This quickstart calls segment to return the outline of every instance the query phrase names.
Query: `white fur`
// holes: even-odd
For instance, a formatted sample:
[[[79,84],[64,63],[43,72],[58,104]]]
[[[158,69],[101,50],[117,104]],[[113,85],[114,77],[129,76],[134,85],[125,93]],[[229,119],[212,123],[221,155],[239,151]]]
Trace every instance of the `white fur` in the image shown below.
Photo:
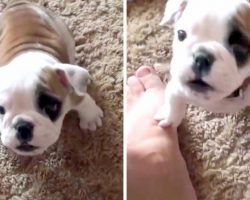
[[[170,126],[168,125],[178,126],[183,118],[186,104],[189,103],[200,106],[210,111],[227,113],[234,112],[250,104],[250,86],[245,92],[243,98],[225,98],[229,95],[241,85],[246,78],[250,76],[250,65],[249,63],[239,69],[234,58],[230,53],[223,45],[225,38],[228,33],[228,23],[238,7],[248,3],[246,0],[194,0],[169,0],[166,6],[166,10],[161,24],[169,23],[174,23],[175,33],[173,44],[173,56],[170,69],[171,78],[165,92],[165,103],[155,116],[161,126]],[[186,81],[194,79],[195,75],[191,69],[191,65],[193,61],[193,53],[200,47],[207,49],[214,54],[216,58],[211,71],[208,76],[203,79],[216,90],[205,92],[196,92],[186,85]],[[177,30],[186,30],[187,34],[187,38],[181,42],[177,39]],[[186,7],[182,8],[184,4]]]
[[[57,33],[65,42],[70,64],[62,64],[53,56],[44,52],[34,50],[21,52],[21,53],[12,59],[10,63],[0,68],[0,105],[5,108],[6,113],[2,115],[0,113],[0,126],[1,140],[4,145],[20,155],[31,156],[43,153],[46,149],[57,141],[59,137],[65,115],[71,110],[77,111],[79,115],[80,121],[79,125],[81,129],[88,129],[93,131],[102,125],[103,112],[97,105],[87,92],[87,87],[90,82],[91,78],[87,70],[74,64],[75,48],[74,40],[71,34],[61,19],[43,7],[31,5],[30,7],[47,23],[49,23]],[[64,100],[59,118],[53,122],[45,115],[38,111],[35,95],[37,85],[39,82],[39,76],[43,69],[50,68],[55,70],[59,69],[64,71],[67,80],[77,94],[83,97],[81,102],[76,105],[72,103],[68,94]],[[21,119],[26,120],[34,125],[32,140],[28,142],[28,144],[40,147],[36,150],[27,152],[18,150],[16,147],[21,144],[17,137],[17,132],[13,126]]]
[[[103,124],[101,118],[103,115],[102,110],[97,106],[95,102],[86,92],[88,81],[90,77],[87,70],[74,65],[66,64],[61,64],[50,55],[40,52],[27,52],[18,56],[6,66],[0,68],[0,105],[5,107],[6,113],[2,116],[0,116],[0,125],[1,139],[3,144],[17,153],[21,155],[34,155],[43,153],[46,149],[57,141],[60,134],[64,116],[71,110],[75,110],[79,113],[80,121],[80,127],[83,129],[88,129],[92,131],[97,130],[95,129]],[[71,105],[68,96],[64,104],[63,111],[59,118],[55,122],[51,122],[48,117],[44,116],[38,112],[34,104],[34,95],[36,83],[38,82],[38,75],[44,67],[60,68],[66,71],[74,71],[77,79],[72,78],[71,81],[76,83],[77,80],[85,84],[78,88],[79,92],[81,89],[81,94],[85,96],[80,104],[76,106]],[[13,128],[13,124],[20,118],[28,120],[34,124],[33,139],[28,143],[35,146],[39,146],[39,149],[29,152],[20,151],[15,148],[20,143],[16,138],[16,132]],[[79,75],[81,75],[83,79],[79,80]]]

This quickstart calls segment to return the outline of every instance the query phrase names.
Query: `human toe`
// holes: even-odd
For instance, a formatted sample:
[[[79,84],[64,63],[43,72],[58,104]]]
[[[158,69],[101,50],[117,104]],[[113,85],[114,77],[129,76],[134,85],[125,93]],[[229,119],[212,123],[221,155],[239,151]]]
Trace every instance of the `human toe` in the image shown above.
[[[143,91],[144,93],[145,89],[139,78],[135,76],[131,76],[130,78],[129,76],[127,83],[129,92],[131,92],[129,93],[133,95],[137,95],[139,96]]]
[[[160,88],[164,87],[164,85],[160,78],[157,74],[155,70],[151,67],[147,66],[142,66],[136,71],[135,76],[138,78],[145,89],[146,90],[152,88]]]

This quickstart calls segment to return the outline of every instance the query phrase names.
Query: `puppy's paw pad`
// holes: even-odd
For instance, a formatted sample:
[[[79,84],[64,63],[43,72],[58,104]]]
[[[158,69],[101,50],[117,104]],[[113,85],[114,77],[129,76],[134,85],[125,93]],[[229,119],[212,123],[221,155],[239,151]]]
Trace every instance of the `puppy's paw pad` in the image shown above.
[[[83,131],[84,130],[88,129],[89,126],[87,122],[86,124],[86,122],[81,120],[80,123],[80,127]]]
[[[97,126],[95,122],[91,122],[93,123],[89,123],[88,126],[88,130],[93,131],[95,131],[97,128]]]
[[[158,125],[164,128],[165,127],[167,127],[171,125],[173,123],[170,121],[166,120],[163,120],[159,121]]]
[[[166,127],[172,125],[175,121],[175,116],[176,118],[175,114],[173,114],[169,113],[169,111],[166,107],[162,107],[162,109],[161,107],[155,115],[154,118],[157,122],[158,120],[158,125],[162,127]]]
[[[97,112],[99,112],[99,116],[102,118],[104,115],[104,114],[101,108],[97,106],[97,107],[99,111]]]
[[[80,127],[82,130],[86,130],[95,131],[97,128],[102,126],[102,121],[100,117],[96,118],[96,120],[90,122],[82,121],[80,123]]]
[[[89,129],[87,130],[94,131],[97,129],[97,128],[102,126],[102,119],[101,119],[103,116],[103,111],[97,106],[96,105],[95,109],[93,109],[91,113],[89,113],[82,118],[80,120],[80,128],[84,130]]]
[[[102,120],[99,116],[99,118],[97,118],[96,123],[97,127],[101,127],[102,125]],[[102,116],[103,118],[103,115]]]

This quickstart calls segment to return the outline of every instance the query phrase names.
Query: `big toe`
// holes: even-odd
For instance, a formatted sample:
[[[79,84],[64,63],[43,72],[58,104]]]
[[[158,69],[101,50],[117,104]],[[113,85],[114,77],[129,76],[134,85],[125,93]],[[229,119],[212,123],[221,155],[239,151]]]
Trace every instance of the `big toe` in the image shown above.
[[[135,74],[138,79],[140,79],[141,82],[146,90],[152,88],[163,88],[164,86],[164,85],[159,76],[158,76],[153,68],[148,66],[142,66],[137,70]]]
[[[145,89],[143,85],[139,79],[139,78],[136,77],[136,76],[132,76],[128,78],[127,82],[129,93],[130,91],[133,95],[140,96],[141,93],[145,91]]]
[[[139,79],[135,76],[132,76],[128,78],[127,83],[126,91],[127,95],[127,110],[131,110],[129,109],[137,102],[141,95],[145,90],[144,86],[143,85]]]

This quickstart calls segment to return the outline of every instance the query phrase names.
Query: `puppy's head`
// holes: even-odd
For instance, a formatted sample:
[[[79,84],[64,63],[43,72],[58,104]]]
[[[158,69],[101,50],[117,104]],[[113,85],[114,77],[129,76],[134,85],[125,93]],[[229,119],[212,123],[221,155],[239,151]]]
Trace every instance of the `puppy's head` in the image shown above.
[[[250,4],[245,0],[234,0],[230,1],[224,0],[169,0],[166,7],[165,14],[161,23],[162,25],[167,23],[174,24],[175,32],[173,44],[173,57],[171,63],[171,75],[173,79],[180,83],[180,87],[185,95],[192,99],[203,101],[218,101],[223,99],[242,98],[242,94],[247,82],[250,72]]]
[[[18,67],[19,63],[15,63],[11,66],[3,67],[0,70],[1,83],[0,90],[0,125],[1,139],[3,144],[18,154],[23,155],[34,155],[42,153],[45,150],[51,145],[57,141],[61,130],[63,119],[66,113],[75,106],[83,99],[89,77],[88,72],[74,65],[64,65],[56,64],[52,66],[45,66],[39,67],[35,66],[30,69],[27,65],[27,69],[23,68],[20,71]],[[79,72],[81,76],[81,80],[79,79]]]

